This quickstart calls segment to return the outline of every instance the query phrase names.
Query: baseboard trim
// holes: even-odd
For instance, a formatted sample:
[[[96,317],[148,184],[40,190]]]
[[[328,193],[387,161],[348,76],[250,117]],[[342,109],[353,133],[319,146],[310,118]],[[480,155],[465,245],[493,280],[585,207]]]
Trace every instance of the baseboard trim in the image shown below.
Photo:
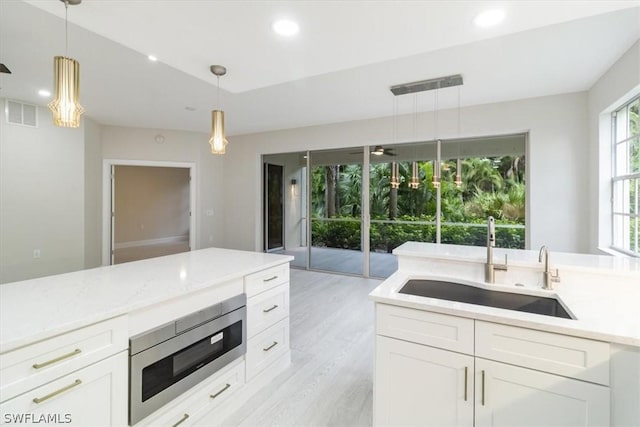
[[[131,241],[115,243],[114,249],[132,248],[133,247],[147,246],[164,244],[181,243],[189,241],[189,235],[184,235],[182,236],[172,236],[154,239],[143,240],[135,241]]]

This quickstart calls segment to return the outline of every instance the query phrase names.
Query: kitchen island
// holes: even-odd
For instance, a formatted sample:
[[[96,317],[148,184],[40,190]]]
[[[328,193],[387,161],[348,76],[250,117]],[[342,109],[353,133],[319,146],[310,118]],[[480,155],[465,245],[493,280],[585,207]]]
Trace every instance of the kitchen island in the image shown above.
[[[127,425],[129,412],[129,338],[161,326],[241,294],[246,294],[247,353],[142,421],[139,425],[154,424],[172,424],[181,421],[183,426],[195,424],[223,401],[229,409],[289,363],[288,324],[289,256],[211,248],[174,255],[0,285],[0,406],[3,423],[43,423],[42,416],[51,417],[49,423],[84,425]],[[263,354],[261,347],[272,345],[274,335],[278,337],[278,345]],[[209,398],[222,388],[226,389],[214,399]],[[198,393],[206,397],[202,402]]]
[[[542,290],[543,264],[538,263],[538,251],[495,249],[495,262],[502,262],[507,254],[507,271],[495,271],[496,284],[484,283],[486,248],[418,243],[406,243],[395,250],[399,263],[399,270],[369,295],[376,305],[376,356],[374,388],[374,424],[457,425],[602,425],[623,426],[640,425],[640,310],[640,264],[637,260],[587,255],[551,253],[552,270],[558,269],[560,280],[551,290]],[[418,279],[458,283],[482,289],[556,299],[574,316],[570,319],[414,295],[400,292],[407,281]]]

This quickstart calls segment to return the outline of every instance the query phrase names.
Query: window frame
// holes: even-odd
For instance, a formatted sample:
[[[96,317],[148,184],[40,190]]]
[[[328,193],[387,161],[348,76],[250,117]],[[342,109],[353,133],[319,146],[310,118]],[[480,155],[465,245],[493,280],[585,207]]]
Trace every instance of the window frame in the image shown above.
[[[635,139],[640,139],[640,130],[635,134],[630,134],[630,120],[628,114],[631,105],[635,103],[640,103],[640,94],[637,94],[629,100],[615,109],[611,114],[611,185],[610,189],[611,193],[610,205],[611,213],[611,249],[618,252],[634,257],[640,257],[640,211],[638,211],[640,194],[640,170],[633,172],[626,171],[626,173],[618,174],[618,147],[622,144],[627,144],[631,142]],[[635,192],[636,196],[634,213],[620,211],[617,206],[624,200],[630,201],[630,190],[626,190],[621,201],[616,196],[616,186],[625,181],[631,184],[635,179]],[[635,229],[635,236],[632,236],[629,229],[629,237],[619,233],[623,230],[628,227],[623,225],[621,229],[616,220],[621,218],[628,218],[630,222],[635,220],[636,224]],[[625,113],[624,123],[626,128],[625,135],[622,139],[618,140],[619,123],[618,116]],[[637,252],[626,248],[619,245],[621,235],[625,244],[625,237],[629,239],[629,242],[633,241]]]

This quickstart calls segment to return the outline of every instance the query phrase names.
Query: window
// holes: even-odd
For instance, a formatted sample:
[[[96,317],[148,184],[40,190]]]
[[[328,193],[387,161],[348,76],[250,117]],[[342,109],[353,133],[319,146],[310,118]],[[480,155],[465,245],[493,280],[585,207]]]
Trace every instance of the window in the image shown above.
[[[640,194],[639,190],[640,184],[640,123],[639,119],[640,97],[636,97],[613,113],[612,121],[613,125],[613,132],[612,203],[612,244],[615,249],[636,256],[640,256],[639,228],[640,222],[640,215],[639,204]]]

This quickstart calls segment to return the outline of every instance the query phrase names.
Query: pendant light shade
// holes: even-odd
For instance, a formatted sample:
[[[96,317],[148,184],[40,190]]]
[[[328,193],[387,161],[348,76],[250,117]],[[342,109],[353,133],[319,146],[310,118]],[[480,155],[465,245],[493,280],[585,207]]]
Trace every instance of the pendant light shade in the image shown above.
[[[68,23],[67,14],[69,5],[77,5],[81,3],[81,0],[61,0],[65,5],[65,56],[54,56],[54,100],[48,106],[53,114],[53,121],[54,125],[62,127],[76,128],[80,126],[80,117],[84,110],[79,101],[79,89],[80,73],[78,60],[68,57],[67,53],[68,47]]]
[[[211,146],[211,152],[214,154],[218,154],[220,155],[225,154],[226,147],[228,143],[225,135],[224,124],[224,112],[220,110],[212,110],[212,117],[211,136],[209,142]]]
[[[77,128],[80,124],[80,117],[84,110],[79,101],[79,63],[74,59],[61,56],[54,56],[54,100],[48,106],[52,112],[54,125],[64,127]]]
[[[398,163],[394,162],[392,162],[391,167],[391,177],[390,182],[391,188],[395,188],[395,189],[399,188],[400,184],[399,175],[399,168]]]
[[[408,185],[412,189],[418,189],[419,187],[419,179],[418,164],[415,160],[412,164],[412,176],[410,181]]]
[[[226,138],[224,120],[224,112],[220,109],[212,110],[211,127],[211,133],[209,141],[212,154],[216,154],[221,155],[225,153],[228,142]],[[227,73],[226,67],[219,65],[211,65],[210,70],[217,78],[217,99],[218,107],[220,104],[220,93],[219,78]]]
[[[459,158],[457,159],[456,170],[455,180],[454,182],[457,188],[461,188],[462,184],[462,179],[461,175],[462,171],[461,166],[461,159]]]

